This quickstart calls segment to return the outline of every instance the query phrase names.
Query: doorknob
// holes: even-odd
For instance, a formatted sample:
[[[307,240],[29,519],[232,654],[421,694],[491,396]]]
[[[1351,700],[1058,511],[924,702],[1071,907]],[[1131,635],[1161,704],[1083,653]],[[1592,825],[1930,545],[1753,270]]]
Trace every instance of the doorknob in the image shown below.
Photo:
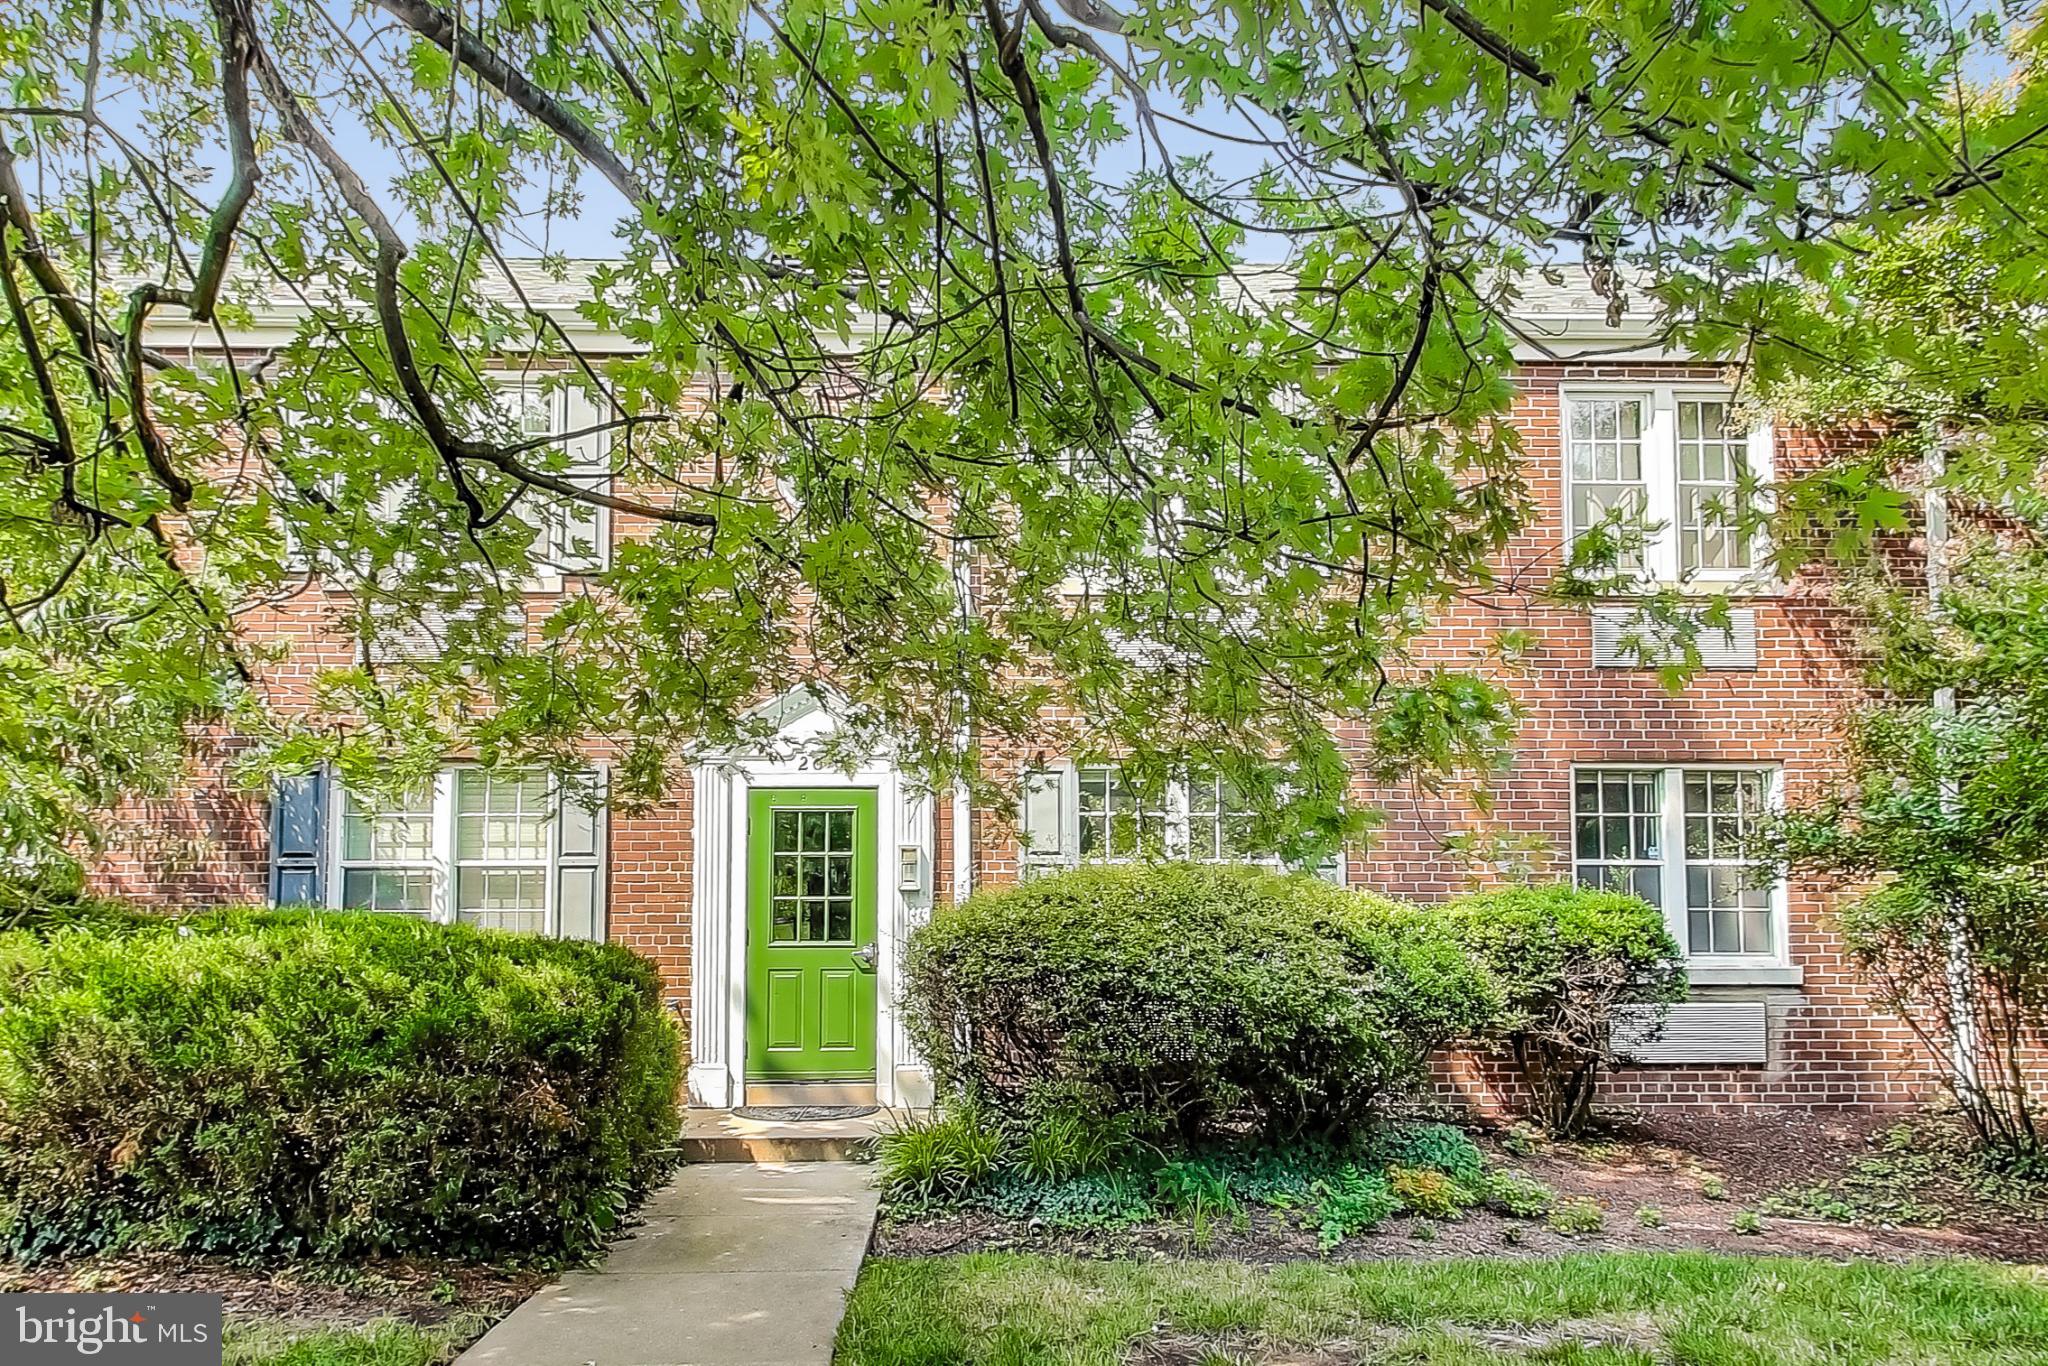
[[[871,972],[875,969],[878,953],[877,946],[874,942],[870,941],[852,952],[851,956],[853,960],[862,970]]]

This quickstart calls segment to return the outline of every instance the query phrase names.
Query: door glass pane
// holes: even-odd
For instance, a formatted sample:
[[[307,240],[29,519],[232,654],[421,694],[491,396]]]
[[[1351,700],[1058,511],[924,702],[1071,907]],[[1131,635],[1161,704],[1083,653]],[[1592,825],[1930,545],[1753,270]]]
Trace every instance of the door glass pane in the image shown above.
[[[856,813],[849,809],[789,809],[774,812],[770,858],[770,942],[803,944],[852,943],[855,929],[853,907]]]

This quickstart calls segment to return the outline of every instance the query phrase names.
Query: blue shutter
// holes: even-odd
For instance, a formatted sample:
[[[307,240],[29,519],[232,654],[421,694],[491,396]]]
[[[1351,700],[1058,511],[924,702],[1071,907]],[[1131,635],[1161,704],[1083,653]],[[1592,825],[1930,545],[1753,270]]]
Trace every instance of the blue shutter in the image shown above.
[[[318,906],[326,904],[324,878],[326,861],[325,822],[327,788],[324,770],[306,774],[276,778],[272,791],[270,893],[272,904],[280,906],[306,905]]]

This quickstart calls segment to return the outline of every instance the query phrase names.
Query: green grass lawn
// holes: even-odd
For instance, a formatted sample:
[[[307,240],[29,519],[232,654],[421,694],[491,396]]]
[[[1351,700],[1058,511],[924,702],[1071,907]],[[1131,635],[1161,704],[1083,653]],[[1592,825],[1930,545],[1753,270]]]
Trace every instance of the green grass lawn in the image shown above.
[[[1897,1266],[1706,1254],[1590,1254],[1554,1260],[1460,1260],[1288,1265],[1271,1270],[1223,1262],[1100,1262],[1006,1253],[870,1261],[862,1272],[838,1340],[838,1361],[853,1366],[970,1362],[980,1366],[1024,1366],[1028,1363],[1497,1362],[1692,1364],[2048,1362],[2048,1276],[2038,1270],[1960,1261]]]
[[[223,1366],[434,1366],[452,1360],[458,1349],[479,1334],[485,1321],[459,1315],[443,1324],[423,1326],[392,1318],[360,1326],[311,1328],[278,1320],[231,1315],[224,1325]]]

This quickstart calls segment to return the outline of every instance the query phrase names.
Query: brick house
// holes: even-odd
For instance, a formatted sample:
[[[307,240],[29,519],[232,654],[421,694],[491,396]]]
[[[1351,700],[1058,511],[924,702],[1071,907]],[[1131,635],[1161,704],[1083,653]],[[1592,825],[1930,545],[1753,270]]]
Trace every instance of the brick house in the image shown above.
[[[1389,818],[1377,838],[1322,871],[1345,883],[1428,901],[1502,875],[1508,861],[1542,874],[1629,887],[1661,907],[1690,960],[1691,998],[1607,1085],[1607,1102],[1639,1106],[1901,1106],[1929,1089],[1904,1027],[1873,1010],[1827,925],[1827,897],[1799,884],[1754,888],[1732,849],[1752,813],[1826,778],[1836,755],[1835,713],[1859,690],[1842,620],[1821,583],[1762,584],[1756,549],[1713,527],[1711,513],[1745,463],[1763,477],[1817,458],[1826,442],[1791,430],[1734,431],[1724,373],[1672,351],[1641,323],[1608,324],[1603,300],[1534,282],[1516,321],[1526,343],[1512,418],[1526,446],[1526,476],[1543,512],[1508,552],[1512,563],[1555,562],[1576,526],[1633,499],[1665,526],[1643,553],[1648,574],[1726,585],[1739,599],[1731,630],[1703,639],[1708,668],[1677,695],[1624,649],[1625,604],[1577,612],[1512,598],[1443,618],[1430,645],[1445,663],[1472,666],[1480,644],[1511,625],[1535,643],[1506,679],[1525,713],[1512,770],[1496,787],[1485,847],[1452,838],[1477,828],[1471,808],[1451,797],[1357,785]],[[690,1099],[719,1107],[782,1094],[917,1103],[929,1088],[894,1012],[897,947],[936,904],[1067,861],[1130,856],[1142,839],[1183,857],[1258,859],[1239,843],[1228,790],[1212,778],[1181,782],[1143,810],[1112,766],[1037,755],[1018,812],[974,809],[963,793],[928,793],[879,754],[850,773],[811,766],[805,746],[835,726],[831,694],[799,687],[762,703],[779,741],[706,758],[656,808],[638,815],[587,810],[536,776],[487,772],[458,761],[397,809],[372,809],[317,775],[281,786],[268,802],[225,781],[235,738],[219,736],[175,799],[130,809],[94,876],[102,890],[152,901],[339,904],[624,943],[657,962],[690,1029]],[[250,633],[288,648],[261,683],[287,707],[318,670],[354,657],[328,593],[314,581],[247,620]],[[535,620],[634,531],[629,518],[585,514],[560,535],[561,562],[528,599]],[[525,287],[593,359],[632,349],[579,316],[575,288],[535,276]],[[1439,1069],[1442,1089],[1484,1107],[1504,1100],[1505,1074],[1482,1059],[1453,1057]],[[567,433],[590,424],[577,396],[559,395],[531,419]],[[230,341],[257,348],[288,334],[294,316],[283,304]],[[203,350],[211,340],[164,326],[154,344]]]

